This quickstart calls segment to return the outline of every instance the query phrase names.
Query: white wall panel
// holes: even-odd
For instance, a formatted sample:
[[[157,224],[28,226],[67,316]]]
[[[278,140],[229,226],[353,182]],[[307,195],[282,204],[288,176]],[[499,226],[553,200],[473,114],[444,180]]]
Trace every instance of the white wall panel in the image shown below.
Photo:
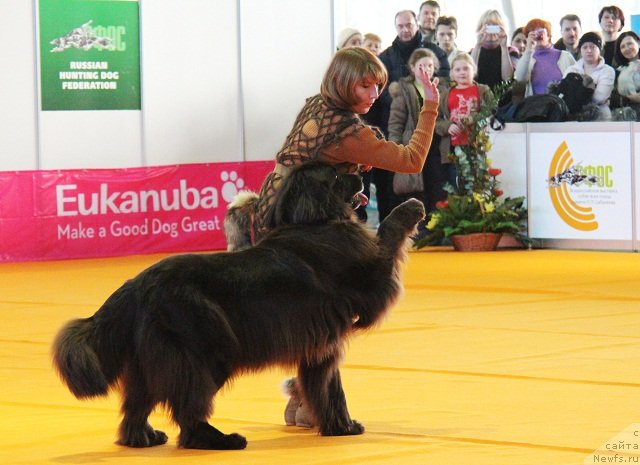
[[[40,147],[41,152],[39,169],[107,168],[120,168],[141,166],[141,127],[139,111],[119,110],[121,111],[44,111],[40,113]]]
[[[318,93],[323,75],[332,55],[332,9],[330,0],[282,0],[274,1],[252,0],[241,0],[242,74],[242,85],[244,101],[245,141],[246,160],[261,160],[273,158],[281,146],[306,98]]]
[[[35,65],[34,22],[33,1],[0,0],[0,43],[2,43],[2,71],[0,75],[0,100],[1,104],[0,119],[0,170],[29,170],[37,168],[36,107]]]
[[[147,165],[195,162],[242,161],[242,133],[239,85],[239,62],[237,2],[229,0],[141,0],[141,29],[142,91],[144,155]]]
[[[527,196],[527,142],[526,125],[521,123],[508,123],[503,130],[490,132],[491,140],[493,145],[489,155],[493,167],[501,169],[503,173],[499,178],[500,183],[500,187],[504,192],[505,197],[510,197]]]

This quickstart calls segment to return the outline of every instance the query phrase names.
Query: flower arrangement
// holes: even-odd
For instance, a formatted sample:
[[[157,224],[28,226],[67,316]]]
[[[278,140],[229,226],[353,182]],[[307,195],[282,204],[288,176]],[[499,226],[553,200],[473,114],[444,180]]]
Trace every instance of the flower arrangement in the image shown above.
[[[443,239],[458,235],[466,235],[476,233],[509,233],[527,242],[522,232],[527,213],[523,197],[511,198],[502,198],[504,192],[500,189],[497,177],[501,174],[502,170],[491,166],[491,161],[487,156],[492,147],[488,132],[490,118],[499,98],[494,96],[492,102],[467,119],[466,124],[469,134],[468,145],[456,147],[450,157],[455,166],[457,175],[457,185],[446,184],[444,188],[448,194],[447,199],[436,204],[436,211],[432,213],[426,225],[426,234],[414,244],[418,249],[427,245],[439,244]],[[500,95],[499,88],[494,95]]]

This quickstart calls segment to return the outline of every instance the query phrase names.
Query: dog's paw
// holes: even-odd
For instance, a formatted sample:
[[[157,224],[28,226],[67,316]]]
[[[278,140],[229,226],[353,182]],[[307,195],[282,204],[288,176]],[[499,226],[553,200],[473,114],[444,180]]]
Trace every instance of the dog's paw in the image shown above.
[[[183,448],[192,449],[223,450],[236,450],[246,448],[247,444],[246,438],[236,433],[229,434],[225,434],[216,428],[204,422],[197,424],[194,429],[182,430],[179,439],[179,446]]]
[[[166,444],[168,437],[163,431],[155,430],[149,427],[137,433],[131,433],[125,437],[121,437],[117,442],[118,444],[134,448],[143,448]]]
[[[245,437],[237,433],[231,433],[233,434],[224,435],[224,437],[220,440],[216,449],[223,450],[238,450],[245,449],[247,445],[247,441]]]
[[[356,420],[352,420],[350,425],[349,426],[348,430],[347,435],[359,435],[364,433],[365,431],[365,427],[361,423]]]
[[[330,428],[321,428],[320,434],[324,436],[334,436],[355,435],[359,435],[364,433],[365,429],[361,423],[356,420],[351,419],[346,426]]]
[[[398,206],[393,210],[389,216],[391,216],[406,228],[412,228],[419,222],[425,218],[426,214],[425,208],[423,203],[415,198],[411,198]]]
[[[413,216],[413,221],[417,223],[425,218],[426,214],[425,208],[423,202],[420,201],[414,198],[412,198],[402,203],[404,209],[405,207],[407,214]]]

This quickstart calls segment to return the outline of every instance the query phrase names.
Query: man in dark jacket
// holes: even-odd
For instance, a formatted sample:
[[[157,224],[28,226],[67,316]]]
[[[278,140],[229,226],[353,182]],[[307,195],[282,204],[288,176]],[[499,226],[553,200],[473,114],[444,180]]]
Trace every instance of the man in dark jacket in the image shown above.
[[[389,75],[389,84],[409,75],[410,71],[408,64],[408,59],[414,50],[421,47],[430,49],[435,53],[440,63],[438,74],[441,80],[449,78],[450,67],[446,53],[434,43],[429,41],[423,41],[418,25],[416,14],[410,10],[402,10],[395,15],[395,23],[397,36],[393,43],[378,56],[385,66]],[[380,221],[382,221],[399,202],[392,189],[393,173],[376,168],[372,173],[373,181],[376,187],[376,196]],[[369,124],[379,127],[387,138],[388,136],[388,122],[391,103],[392,99],[386,87],[364,118]]]
[[[421,47],[430,49],[435,53],[440,62],[440,69],[437,75],[448,78],[450,69],[446,53],[434,43],[430,41],[422,41],[422,35],[419,30],[415,13],[410,10],[404,10],[397,13],[395,19],[395,25],[398,34],[391,45],[380,54],[379,57],[386,67],[389,74],[389,83],[394,82],[405,76],[409,75],[410,71],[407,63],[410,55],[416,49]]]
[[[418,23],[420,31],[421,32],[423,41],[428,41],[436,43],[436,25],[440,15],[440,5],[434,0],[425,0],[420,6],[418,13]]]

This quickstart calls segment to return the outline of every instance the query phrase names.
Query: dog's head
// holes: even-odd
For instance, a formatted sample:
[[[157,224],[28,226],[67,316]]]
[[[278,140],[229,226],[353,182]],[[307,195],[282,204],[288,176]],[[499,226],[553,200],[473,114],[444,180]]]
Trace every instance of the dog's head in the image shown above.
[[[317,162],[308,162],[292,169],[289,174],[283,181],[273,204],[268,224],[270,228],[283,225],[322,224],[334,220],[344,220],[351,219],[355,208],[367,204],[367,198],[362,194],[363,186],[360,177],[354,174],[338,174],[333,166]]]

